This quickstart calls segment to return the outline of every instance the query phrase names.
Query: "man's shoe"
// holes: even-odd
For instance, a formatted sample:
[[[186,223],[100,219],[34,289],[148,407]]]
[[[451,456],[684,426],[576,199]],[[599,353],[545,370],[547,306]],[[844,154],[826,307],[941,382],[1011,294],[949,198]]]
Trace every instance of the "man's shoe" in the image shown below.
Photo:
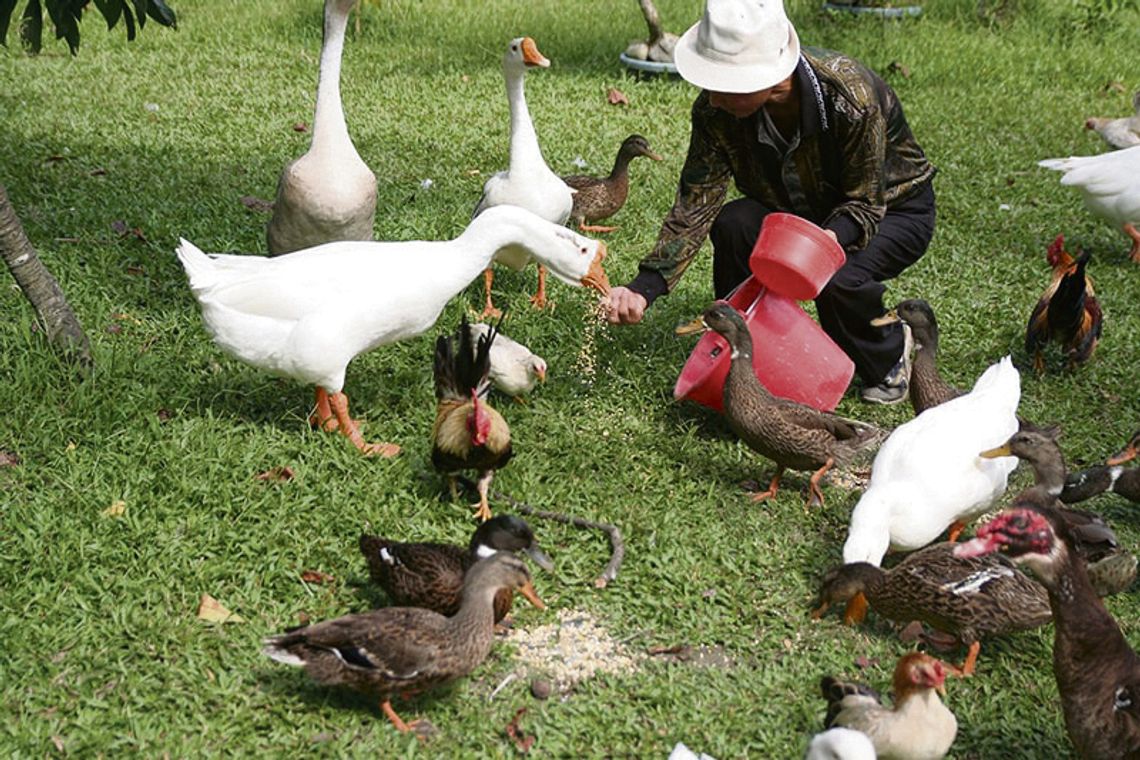
[[[865,402],[887,405],[899,403],[907,398],[911,368],[911,351],[913,347],[913,338],[909,326],[903,323],[904,345],[901,358],[880,383],[874,386],[864,388],[861,395]]]

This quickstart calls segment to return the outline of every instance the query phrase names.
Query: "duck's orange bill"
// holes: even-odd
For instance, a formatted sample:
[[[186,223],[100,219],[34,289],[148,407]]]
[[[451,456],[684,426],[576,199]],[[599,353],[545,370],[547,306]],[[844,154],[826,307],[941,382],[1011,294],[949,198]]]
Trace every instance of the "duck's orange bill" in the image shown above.
[[[699,317],[691,322],[677,327],[675,330],[675,335],[687,335],[706,331],[708,328],[703,319],[703,317]]]
[[[523,586],[519,588],[519,593],[531,603],[535,607],[540,610],[545,610],[546,606],[538,596],[532,582],[528,579]]]

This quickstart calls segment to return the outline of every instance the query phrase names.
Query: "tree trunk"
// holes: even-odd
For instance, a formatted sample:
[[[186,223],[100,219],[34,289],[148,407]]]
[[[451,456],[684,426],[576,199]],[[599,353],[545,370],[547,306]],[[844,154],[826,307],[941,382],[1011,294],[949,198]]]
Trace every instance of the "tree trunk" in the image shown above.
[[[65,357],[85,370],[90,369],[93,363],[88,339],[56,280],[42,263],[27,237],[9,199],[4,185],[0,183],[0,253],[22,291],[34,307],[51,342]]]

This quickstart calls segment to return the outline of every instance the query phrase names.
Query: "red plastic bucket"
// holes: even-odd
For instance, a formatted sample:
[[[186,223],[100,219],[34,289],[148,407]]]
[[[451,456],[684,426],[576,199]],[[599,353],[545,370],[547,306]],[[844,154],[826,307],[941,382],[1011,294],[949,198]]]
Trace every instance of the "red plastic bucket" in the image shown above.
[[[813,300],[831,277],[846,262],[843,248],[817,225],[793,214],[774,212],[766,216],[750,258],[750,268],[756,278],[773,292],[798,300]]]
[[[725,299],[740,312],[748,325],[754,344],[753,369],[761,383],[774,395],[794,400],[824,411],[832,411],[841,399],[854,373],[854,364],[808,314],[793,300],[766,289],[754,277],[750,277]],[[710,331],[701,337],[682,370],[674,388],[674,399],[685,398],[722,412],[722,390],[730,365],[730,350],[726,341],[717,333]]]

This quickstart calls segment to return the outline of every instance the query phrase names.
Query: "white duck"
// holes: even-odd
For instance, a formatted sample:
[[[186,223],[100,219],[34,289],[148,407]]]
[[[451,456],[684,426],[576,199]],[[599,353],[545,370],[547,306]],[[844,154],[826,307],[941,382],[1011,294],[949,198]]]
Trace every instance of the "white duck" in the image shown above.
[[[510,110],[510,156],[509,168],[490,177],[485,184],[483,194],[472,215],[480,215],[485,209],[503,204],[518,205],[555,224],[565,224],[573,207],[573,190],[548,167],[543,157],[525,99],[524,78],[527,67],[548,67],[551,63],[538,50],[533,38],[521,37],[512,40],[503,58],[503,70]],[[530,259],[519,250],[508,254],[497,255],[494,260],[520,271]],[[540,309],[546,305],[545,268],[540,264],[538,270],[538,290],[530,301]],[[493,305],[491,297],[492,271],[489,266],[485,273],[486,302],[483,316],[498,316],[500,312]]]
[[[372,242],[343,240],[277,257],[206,254],[184,239],[177,250],[209,332],[221,348],[250,365],[316,385],[316,409],[310,420],[326,429],[339,429],[365,454],[395,455],[400,449],[393,444],[367,444],[348,412],[348,399],[342,391],[347,364],[359,354],[377,346],[420,335],[433,326],[447,302],[473,281],[495,256],[521,249],[549,267],[556,276],[569,284],[589,286],[607,294],[610,285],[601,264],[606,252],[604,244],[543,220],[521,208],[502,205],[479,216],[454,240],[442,241]]]
[[[879,566],[887,550],[913,551],[929,544],[949,528],[951,540],[955,540],[966,523],[985,512],[1006,490],[1008,477],[1018,464],[1015,457],[982,458],[978,454],[1003,444],[1020,427],[1016,414],[1020,396],[1020,376],[1008,355],[981,374],[970,392],[929,409],[895,429],[881,446],[873,462],[869,485],[853,510],[843,553],[844,563],[865,562]],[[861,593],[849,602],[846,614],[848,622],[863,620],[867,602]]]
[[[1095,155],[1043,160],[1038,162],[1039,166],[1063,172],[1061,184],[1075,187],[1081,191],[1087,208],[1119,228],[1133,240],[1129,255],[1134,262],[1140,263],[1140,231],[1136,230],[1140,222],[1140,145],[1126,149]]]
[[[326,0],[324,8],[324,34],[319,66],[319,76],[311,142],[308,152],[285,167],[279,179],[273,213],[267,229],[268,250],[272,256],[338,240],[372,240],[377,190],[375,176],[358,154],[348,133],[340,95],[340,70],[348,15],[356,0]]]
[[[513,340],[502,333],[497,332],[491,347],[489,359],[490,363],[489,378],[494,386],[517,401],[523,402],[523,395],[533,390],[538,381],[545,381],[547,365],[543,358],[535,354],[524,345]],[[488,324],[479,322],[469,325],[473,349],[477,346],[479,337],[487,335],[492,327]]]

